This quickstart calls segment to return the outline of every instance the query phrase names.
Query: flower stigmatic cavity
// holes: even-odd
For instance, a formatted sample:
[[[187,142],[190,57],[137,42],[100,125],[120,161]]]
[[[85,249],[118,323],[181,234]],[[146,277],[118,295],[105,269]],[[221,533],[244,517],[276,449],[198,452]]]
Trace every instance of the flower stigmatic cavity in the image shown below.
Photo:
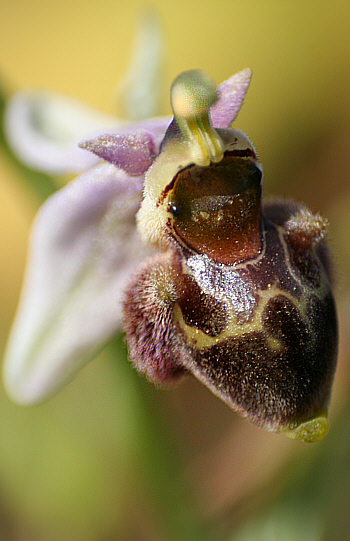
[[[310,442],[321,440],[328,430],[327,413],[337,354],[337,320],[331,288],[332,272],[326,240],[327,222],[300,204],[284,200],[272,200],[262,205],[262,169],[253,145],[241,131],[217,127],[210,121],[211,111],[218,99],[218,92],[211,80],[200,71],[189,71],[179,76],[172,85],[171,96],[174,118],[163,139],[159,154],[146,173],[143,200],[137,216],[139,230],[144,240],[161,248],[163,253],[147,261],[131,279],[124,296],[124,322],[130,356],[135,366],[155,383],[166,384],[189,372],[193,374],[236,411],[264,428],[284,433],[290,437]]]

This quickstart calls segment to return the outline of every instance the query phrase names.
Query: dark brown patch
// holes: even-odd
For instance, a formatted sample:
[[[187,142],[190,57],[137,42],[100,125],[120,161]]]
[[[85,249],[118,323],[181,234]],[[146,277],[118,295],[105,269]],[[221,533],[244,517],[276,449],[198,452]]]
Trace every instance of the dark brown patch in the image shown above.
[[[195,167],[200,167],[190,163],[187,167],[185,167],[179,171],[171,181],[164,189],[161,194],[156,204],[157,207],[163,204],[168,194],[173,188],[176,181],[179,175],[186,171]],[[224,153],[224,157],[240,157],[253,158],[254,160],[258,159],[252,149],[244,149],[242,150],[227,151]],[[212,163],[208,166],[204,166],[210,168],[218,166]]]
[[[331,286],[334,286],[336,279],[336,274],[331,252],[327,243],[325,240],[322,240],[316,248],[316,253],[322,265],[328,280]]]
[[[321,283],[321,270],[320,265],[313,253],[311,251],[299,253],[301,251],[290,246],[289,248],[290,260],[292,268],[298,272],[303,279],[307,281],[309,286],[316,288],[320,287]]]
[[[298,299],[302,293],[302,289],[299,284],[291,274],[288,267],[285,250],[278,233],[278,231],[274,224],[264,219],[265,237],[265,252],[262,258],[257,262],[251,264],[247,261],[246,270],[244,271],[254,284],[257,291],[269,289],[270,285],[277,284],[282,291],[287,291]]]
[[[261,187],[261,172],[254,162],[239,157],[225,156],[220,162],[206,167],[192,166],[183,170],[177,175],[175,184],[170,196],[168,209],[173,217],[173,230],[175,234],[184,244],[200,254],[205,254],[216,261],[227,264],[231,264],[255,257],[262,250],[261,220],[260,209]]]
[[[263,318],[265,330],[261,332],[252,332],[239,337],[228,339],[212,347],[193,352],[196,364],[202,375],[201,379],[205,382],[235,408],[259,424],[268,424],[284,426],[288,423],[307,419],[327,408],[330,392],[330,387],[334,372],[337,350],[337,341],[336,320],[333,300],[330,295],[324,302],[315,301],[318,308],[313,307],[308,326],[303,322],[297,310],[287,298],[282,295],[271,300],[265,310]],[[282,351],[270,350],[268,340],[269,335],[283,341],[284,347]]]
[[[288,348],[294,347],[293,344],[297,344],[302,347],[306,347],[307,343],[313,338],[310,334],[310,330],[303,321],[296,306],[286,297],[282,295],[278,295],[270,300],[266,306],[262,318],[262,324],[268,336],[282,340]]]
[[[177,176],[175,176],[171,181],[164,189],[161,194],[156,204],[157,207],[163,204],[168,194],[173,188],[176,181]],[[192,164],[191,166],[188,167],[192,167]]]
[[[183,316],[184,321],[188,326],[196,328],[213,337],[217,336],[223,332],[227,323],[227,315],[223,304],[217,301],[212,297],[203,293],[194,279],[188,275],[183,275],[182,294],[178,302],[180,308]]]
[[[247,158],[251,158],[257,161],[257,157],[254,151],[250,148],[245,148],[247,149],[238,149],[230,151],[227,151],[223,154],[226,156],[230,156]]]

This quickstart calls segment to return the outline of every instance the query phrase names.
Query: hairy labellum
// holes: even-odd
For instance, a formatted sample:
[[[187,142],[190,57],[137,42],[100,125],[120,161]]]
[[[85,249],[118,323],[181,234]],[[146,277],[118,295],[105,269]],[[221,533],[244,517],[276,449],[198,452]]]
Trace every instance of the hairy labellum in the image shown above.
[[[215,87],[200,71],[182,73],[172,86],[172,104],[175,117],[164,138],[159,155],[147,172],[142,205],[137,217],[143,239],[163,249],[163,253],[148,260],[129,282],[124,298],[124,320],[131,359],[137,368],[155,383],[167,383],[189,371],[239,413],[267,429],[284,432],[291,437],[307,441],[318,441],[328,432],[327,414],[337,354],[337,320],[331,288],[332,272],[326,240],[327,222],[300,204],[283,200],[272,200],[262,205],[262,169],[253,146],[246,136],[237,130],[215,129],[209,119],[210,109],[217,99]]]
[[[170,90],[174,118],[154,118],[84,142],[80,145],[106,161],[87,171],[49,198],[41,208],[33,226],[25,281],[20,304],[5,354],[4,381],[8,394],[18,403],[31,404],[47,398],[87,362],[120,330],[122,313],[131,360],[136,368],[156,384],[168,384],[186,373],[192,374],[235,410],[260,426],[305,441],[318,441],[328,432],[327,416],[337,353],[337,320],[332,291],[332,266],[327,244],[327,221],[298,203],[277,199],[262,203],[263,171],[252,143],[244,133],[229,127],[240,109],[250,81],[251,70],[242,70],[217,88],[211,79],[200,71],[185,72],[176,79]],[[136,264],[143,261],[142,266],[129,278]]]

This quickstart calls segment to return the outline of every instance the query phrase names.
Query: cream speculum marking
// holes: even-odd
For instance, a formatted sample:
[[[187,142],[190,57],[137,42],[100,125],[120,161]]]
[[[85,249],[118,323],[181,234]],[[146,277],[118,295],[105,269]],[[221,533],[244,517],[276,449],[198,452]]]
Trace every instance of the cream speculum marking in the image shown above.
[[[275,200],[262,205],[262,169],[253,146],[244,134],[236,130],[214,130],[209,119],[209,110],[217,99],[215,87],[205,74],[196,71],[183,73],[172,85],[172,104],[175,118],[165,136],[160,153],[146,175],[144,198],[138,216],[139,229],[144,239],[162,248],[164,252],[147,262],[133,278],[126,292],[124,307],[125,328],[131,358],[138,369],[155,382],[166,383],[186,372],[192,373],[235,410],[261,426],[304,441],[318,441],[328,432],[328,422],[326,417],[337,354],[337,321],[330,285],[332,277],[325,237],[327,228],[325,220],[310,213],[303,205],[283,200]]]

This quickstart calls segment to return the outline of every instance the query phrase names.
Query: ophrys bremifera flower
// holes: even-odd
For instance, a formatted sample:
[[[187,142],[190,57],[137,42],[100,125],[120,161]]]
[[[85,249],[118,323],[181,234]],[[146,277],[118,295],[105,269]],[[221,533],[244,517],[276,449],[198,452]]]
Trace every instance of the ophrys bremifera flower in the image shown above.
[[[9,392],[18,402],[29,403],[45,398],[62,384],[124,326],[130,357],[136,368],[156,383],[166,384],[190,372],[234,409],[260,426],[306,441],[318,441],[328,430],[327,413],[337,353],[337,323],[331,287],[332,273],[326,241],[327,222],[300,204],[283,200],[275,200],[262,204],[262,168],[253,145],[244,133],[229,128],[240,108],[250,81],[250,70],[244,70],[218,87],[202,72],[194,70],[181,74],[174,82],[170,91],[174,120],[150,120],[125,131],[100,136],[82,143],[83,147],[105,160],[49,199],[41,209],[34,226],[25,288],[7,354],[5,380]]]

